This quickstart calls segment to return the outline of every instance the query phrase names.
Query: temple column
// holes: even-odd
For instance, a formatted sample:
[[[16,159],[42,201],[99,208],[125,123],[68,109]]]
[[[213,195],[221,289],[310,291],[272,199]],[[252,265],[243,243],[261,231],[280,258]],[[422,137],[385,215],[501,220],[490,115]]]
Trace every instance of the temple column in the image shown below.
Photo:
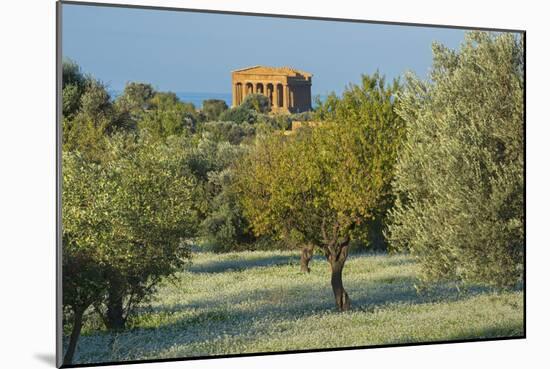
[[[237,93],[237,84],[235,83],[233,83],[232,90],[232,105],[233,107],[237,106],[238,102]]]
[[[288,99],[288,85],[283,85],[283,107],[284,109],[288,109],[289,108]]]
[[[237,105],[240,105],[242,102],[242,96],[243,92],[242,83],[238,83],[237,86]]]

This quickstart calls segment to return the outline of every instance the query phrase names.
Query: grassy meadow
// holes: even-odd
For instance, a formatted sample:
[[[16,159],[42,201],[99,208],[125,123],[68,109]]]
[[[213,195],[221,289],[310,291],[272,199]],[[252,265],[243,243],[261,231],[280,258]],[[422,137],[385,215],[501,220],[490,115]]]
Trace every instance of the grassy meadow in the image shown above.
[[[411,257],[365,254],[350,255],[344,270],[344,285],[352,301],[352,309],[347,312],[336,312],[330,282],[329,264],[321,257],[316,255],[310,264],[311,274],[299,273],[299,256],[297,252],[275,251],[256,251],[223,254],[197,253],[188,267],[163,283],[150,302],[142,305],[128,323],[127,329],[119,333],[107,332],[95,316],[90,315],[83,329],[74,360],[74,364],[96,362],[170,358],[311,349],[514,336],[523,336],[523,290],[497,292],[483,286],[471,286],[458,290],[455,285],[441,284],[421,293],[417,293],[415,276],[418,266]]]

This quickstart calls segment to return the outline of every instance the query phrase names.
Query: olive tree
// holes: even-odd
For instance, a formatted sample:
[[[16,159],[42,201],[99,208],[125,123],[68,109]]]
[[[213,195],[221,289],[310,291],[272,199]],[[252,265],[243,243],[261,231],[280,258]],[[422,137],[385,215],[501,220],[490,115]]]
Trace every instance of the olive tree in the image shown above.
[[[401,97],[399,112],[406,123],[407,138],[399,158],[393,188],[398,197],[392,217],[389,235],[394,249],[409,252],[419,260],[422,265],[420,279],[426,282],[443,279],[467,282],[481,282],[503,287],[514,285],[522,279],[524,247],[524,130],[523,100],[524,86],[522,40],[512,33],[493,34],[482,32],[467,33],[465,41],[457,52],[435,43],[433,47],[433,65],[429,82],[423,82],[413,76],[408,77],[405,91]]]
[[[342,272],[349,253],[349,244],[356,231],[375,214],[383,199],[392,175],[402,125],[393,111],[394,98],[393,93],[398,87],[397,83],[387,87],[383,78],[378,75],[364,76],[360,86],[349,86],[341,100],[336,103],[334,112],[318,127],[300,129],[296,135],[286,136],[280,133],[275,133],[259,139],[257,143],[237,166],[238,173],[235,185],[240,197],[245,215],[250,221],[256,235],[273,235],[283,238],[290,236],[312,245],[323,253],[332,268],[331,282],[337,309],[341,311],[350,309],[350,299],[343,285]]]
[[[116,135],[109,139],[102,162],[91,161],[77,151],[63,153],[62,225],[63,229],[63,291],[64,307],[72,312],[73,328],[65,358],[65,364],[71,363],[85,310],[93,306],[101,313],[109,329],[121,329],[135,306],[150,295],[161,278],[171,274],[183,265],[191,253],[183,239],[192,235],[196,226],[196,219],[193,204],[194,178],[186,172],[184,145],[181,140],[174,138],[166,142],[152,141],[146,137],[138,138],[132,135]]]

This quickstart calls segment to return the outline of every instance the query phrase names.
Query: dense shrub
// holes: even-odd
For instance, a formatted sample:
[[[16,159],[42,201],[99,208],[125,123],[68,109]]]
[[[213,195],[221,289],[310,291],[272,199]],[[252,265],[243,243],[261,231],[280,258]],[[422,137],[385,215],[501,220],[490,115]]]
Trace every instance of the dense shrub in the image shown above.
[[[254,123],[258,121],[258,116],[269,112],[271,107],[269,100],[266,96],[259,94],[249,94],[239,106],[227,110],[220,115],[219,120],[224,121],[231,121],[237,123]]]
[[[228,121],[240,124],[243,123],[247,123],[251,124],[256,122],[258,113],[254,110],[246,107],[242,105],[238,106],[225,111],[221,114],[219,119],[222,121]]]
[[[247,245],[251,244],[255,239],[250,230],[249,223],[242,213],[241,208],[235,193],[231,189],[231,184],[233,180],[234,171],[229,168],[218,171],[209,172],[208,185],[213,196],[209,203],[210,211],[201,224],[201,232],[205,238],[210,249],[216,252],[225,252],[245,249]]]
[[[243,102],[241,103],[240,107],[247,109],[253,110],[259,113],[266,113],[270,111],[271,107],[269,98],[264,95],[260,94],[250,94],[245,97]]]
[[[254,240],[247,221],[242,214],[241,208],[231,187],[234,177],[233,164],[238,161],[246,150],[246,146],[234,145],[222,139],[218,141],[216,136],[209,132],[203,132],[202,136],[189,155],[188,166],[197,180],[197,186],[201,193],[198,199],[199,218],[201,222],[199,229],[201,235],[213,251],[220,252],[235,250]],[[235,123],[225,122],[215,122],[218,123],[236,125]]]
[[[222,121],[213,121],[204,123],[200,126],[200,130],[202,133],[207,132],[212,140],[219,142],[225,141],[237,146],[245,139],[253,137],[255,133],[255,125],[239,124],[229,121],[226,122]]]

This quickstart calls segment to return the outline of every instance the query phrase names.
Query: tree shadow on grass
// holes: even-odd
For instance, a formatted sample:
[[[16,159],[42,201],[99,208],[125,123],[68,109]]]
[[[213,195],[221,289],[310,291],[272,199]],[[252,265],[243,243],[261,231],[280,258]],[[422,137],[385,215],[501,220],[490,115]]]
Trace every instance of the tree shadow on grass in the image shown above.
[[[135,360],[145,357],[172,356],[199,356],[220,354],[211,344],[218,342],[223,337],[229,337],[242,343],[259,341],[269,336],[273,325],[286,322],[290,324],[299,319],[327,314],[336,314],[331,289],[329,288],[323,290],[313,289],[306,285],[284,289],[276,288],[266,288],[249,293],[240,292],[224,297],[223,301],[216,299],[205,299],[185,304],[172,306],[166,309],[172,311],[191,311],[195,312],[170,323],[153,328],[139,328],[121,333],[117,337],[118,352],[124,352],[123,360]],[[413,286],[414,278],[406,277],[398,277],[389,285],[383,280],[370,281],[361,289],[359,283],[350,283],[349,288],[353,302],[352,311],[364,311],[368,314],[373,309],[380,308],[388,304],[423,304],[427,302],[452,301],[469,298],[484,291],[478,290],[467,293],[457,294],[453,286],[441,286],[430,295],[418,295]],[[181,347],[183,352],[170,353],[172,347]],[[197,348],[185,353],[190,346]],[[487,335],[499,333],[487,331]],[[112,356],[104,361],[113,360]],[[474,331],[471,337],[476,337]]]
[[[296,275],[291,286],[266,286],[232,292],[214,293],[210,296],[185,303],[166,306],[157,306],[141,310],[140,314],[179,314],[175,320],[149,328],[137,327],[117,334],[105,333],[102,339],[99,334],[83,338],[79,347],[95,346],[95,353],[88,352],[84,361],[96,362],[134,360],[147,358],[182,357],[213,355],[242,352],[235,342],[244,345],[260,342],[270,336],[274,325],[291,324],[299,319],[336,313],[329,279],[325,283],[308,283],[308,276]],[[490,292],[489,288],[477,286],[461,292],[452,284],[439,284],[419,295],[414,286],[416,279],[411,276],[386,276],[344,282],[352,301],[352,311],[369,313],[387,305],[398,304],[418,305],[442,301],[451,302],[471,298],[480,294]],[[298,264],[298,256],[262,256],[246,260],[225,260],[197,265],[194,273],[218,273],[226,271],[286,264]],[[477,331],[466,334],[465,338],[508,336],[509,331],[488,326],[484,332]],[[105,345],[105,351],[96,349]],[[465,339],[461,336],[449,339]],[[226,343],[234,346],[225,347]]]
[[[232,293],[213,294],[214,297],[204,298],[180,304],[149,306],[138,309],[138,313],[147,314],[171,314],[184,311],[226,309],[235,309],[247,317],[262,316],[289,316],[297,318],[323,312],[331,312],[335,311],[334,300],[329,280],[323,285],[313,287],[307,283],[307,275],[297,275],[295,279],[301,278],[306,279],[303,283],[298,282],[294,286],[276,287],[264,287]],[[454,283],[442,283],[433,285],[430,289],[419,293],[415,287],[416,279],[411,276],[385,276],[380,278],[372,278],[366,281],[345,281],[345,287],[348,292],[352,302],[352,311],[371,311],[386,305],[403,304],[416,304],[435,303],[443,301],[453,302],[470,298],[494,290],[483,286],[473,286],[459,291]]]
[[[190,265],[186,270],[192,273],[222,273],[230,271],[241,271],[247,269],[259,267],[265,267],[292,264],[299,264],[299,255],[273,255],[271,256],[262,256],[250,257],[246,259],[225,259],[217,261],[212,261],[194,264]]]

